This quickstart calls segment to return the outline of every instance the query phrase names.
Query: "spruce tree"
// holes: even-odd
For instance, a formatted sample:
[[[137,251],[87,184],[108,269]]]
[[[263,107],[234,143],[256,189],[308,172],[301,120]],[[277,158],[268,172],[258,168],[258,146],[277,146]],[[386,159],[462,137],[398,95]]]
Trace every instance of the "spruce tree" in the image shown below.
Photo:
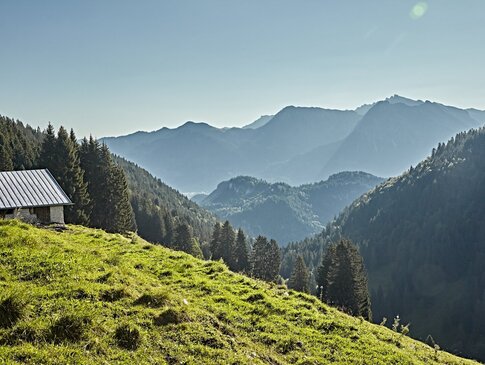
[[[323,286],[321,294],[323,300],[329,304],[337,307],[350,314],[357,316],[361,316],[369,320],[372,319],[370,298],[368,290],[367,276],[362,258],[357,249],[349,240],[341,240],[338,244],[334,244],[327,252],[319,270],[318,285]]]
[[[226,220],[223,225],[221,229],[220,235],[220,239],[221,255],[223,260],[226,264],[231,270],[235,270],[235,256],[234,258],[235,250],[235,233],[230,223]]]
[[[187,253],[192,253],[193,249],[193,239],[192,234],[190,228],[186,223],[182,223],[177,226],[176,230],[175,243],[172,247],[173,249],[186,252]]]
[[[236,259],[235,267],[235,271],[242,272],[249,272],[250,268],[249,257],[249,252],[246,237],[242,229],[240,228],[237,233],[235,248],[235,261]]]
[[[269,243],[268,254],[268,277],[272,277],[271,281],[276,281],[278,277],[281,265],[281,251],[275,239],[271,239]]]
[[[322,258],[322,263],[317,269],[316,281],[317,283],[317,297],[323,301],[326,301],[326,298],[328,298],[328,288],[330,284],[329,281],[329,271],[334,261],[335,255],[335,249],[336,245],[329,245],[326,250]]]
[[[216,222],[213,229],[212,238],[210,242],[210,247],[212,255],[212,260],[218,260],[222,258],[223,256],[221,241],[221,232],[222,228],[220,223]]]
[[[128,185],[123,170],[112,162],[108,178],[108,188],[109,200],[107,208],[107,212],[111,211],[106,228],[105,229],[114,232],[136,231],[136,224],[132,207],[130,202]]]
[[[60,167],[58,163],[57,154],[57,148],[55,132],[53,126],[49,123],[47,128],[44,134],[41,146],[40,151],[38,162],[38,168],[47,168],[51,172],[54,177],[61,175],[59,171]]]
[[[293,271],[289,279],[288,284],[288,288],[298,291],[302,292],[309,293],[309,282],[310,274],[301,255],[300,254],[297,258]]]

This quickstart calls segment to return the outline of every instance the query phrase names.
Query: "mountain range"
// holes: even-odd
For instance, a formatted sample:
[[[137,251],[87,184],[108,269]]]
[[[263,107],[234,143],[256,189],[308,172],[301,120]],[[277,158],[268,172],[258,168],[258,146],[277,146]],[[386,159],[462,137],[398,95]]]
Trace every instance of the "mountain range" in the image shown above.
[[[233,226],[242,228],[253,237],[262,235],[275,239],[280,245],[284,245],[291,241],[296,241],[317,233],[345,207],[361,195],[381,183],[384,179],[362,172],[343,172],[332,176],[325,181],[293,187],[285,183],[269,183],[263,180],[245,176],[241,176],[220,183],[217,188],[209,195],[196,195],[192,199],[205,208],[212,212],[220,218],[229,220]]]
[[[424,340],[430,335],[441,346],[456,353],[463,353],[485,361],[485,275],[482,267],[485,257],[485,209],[483,202],[485,195],[485,127],[456,135],[446,143],[440,143],[428,158],[398,177],[390,179],[355,201],[338,216],[321,234],[296,244],[290,244],[285,250],[282,272],[286,277],[297,255],[302,255],[309,266],[315,268],[320,264],[325,246],[346,236],[359,246],[368,272],[372,298],[374,318],[379,321],[384,317],[393,318],[398,314],[404,323],[411,323],[411,335]]]
[[[298,185],[324,179],[337,172],[358,170],[385,177],[394,176],[422,160],[437,143],[445,141],[459,132],[483,125],[485,121],[485,112],[473,109],[466,110],[427,101],[414,100],[395,95],[384,100],[352,110],[334,110],[318,108],[288,106],[273,116],[265,116],[243,128],[215,128],[206,123],[188,122],[175,129],[163,128],[153,132],[138,132],[125,136],[104,138],[103,142],[107,144],[114,153],[133,161],[181,192],[210,192],[222,181],[241,175],[253,176],[272,182],[282,181],[292,185]]]

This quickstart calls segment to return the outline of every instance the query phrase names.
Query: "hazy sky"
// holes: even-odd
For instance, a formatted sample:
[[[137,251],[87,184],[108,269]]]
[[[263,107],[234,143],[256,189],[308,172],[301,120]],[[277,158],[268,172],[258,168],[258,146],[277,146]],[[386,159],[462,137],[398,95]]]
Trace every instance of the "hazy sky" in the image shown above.
[[[0,114],[21,119],[44,128],[48,121],[76,128],[79,136],[91,133],[98,137],[179,125],[188,120],[205,121],[216,126],[240,126],[253,121],[261,115],[274,113],[287,105],[306,105],[336,108],[352,108],[396,93],[414,98],[427,99],[464,107],[485,108],[485,0],[438,0],[423,2],[400,0],[345,1],[315,0],[174,0],[170,1],[72,0],[48,1],[0,0]]]

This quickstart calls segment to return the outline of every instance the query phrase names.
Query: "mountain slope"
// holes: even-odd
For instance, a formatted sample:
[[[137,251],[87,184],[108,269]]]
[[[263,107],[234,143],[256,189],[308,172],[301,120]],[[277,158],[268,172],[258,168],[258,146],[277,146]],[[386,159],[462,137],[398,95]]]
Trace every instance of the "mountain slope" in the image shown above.
[[[355,199],[384,180],[362,172],[346,172],[331,176],[327,181],[295,187],[282,183],[270,183],[250,177],[239,177],[220,183],[217,188],[208,196],[199,201],[200,205],[214,213],[222,219],[227,219],[236,227],[241,227],[252,236],[263,235],[273,238],[283,245],[291,241],[301,240],[305,237],[321,231],[324,225]]]
[[[430,157],[403,175],[389,180],[358,199],[347,209],[320,236],[289,248],[286,256],[300,253],[313,259],[313,265],[318,265],[322,246],[345,235],[359,245],[368,271],[373,303],[373,312],[377,320],[383,317],[391,318],[398,313],[404,322],[411,322],[411,334],[423,340],[430,333],[440,345],[451,351],[485,360],[485,303],[484,296],[485,278],[483,267],[485,256],[485,207],[482,200],[485,195],[485,128],[457,135],[446,144],[440,144]]]
[[[81,227],[70,227],[65,233],[43,230],[13,221],[0,221],[0,308],[3,314],[0,331],[0,362],[12,364],[108,363],[127,364],[342,364],[470,364],[474,363],[431,348],[392,331],[346,315],[319,302],[316,298],[250,279],[230,272],[220,262],[204,262],[184,254],[148,244],[135,236],[128,238]]]
[[[415,165],[429,154],[431,148],[441,142],[446,141],[457,133],[482,125],[471,117],[467,111],[429,102],[413,105],[384,101],[378,103],[369,110],[362,119],[359,124],[340,146],[321,171],[320,177],[324,178],[330,174],[344,170],[363,170],[379,176],[394,176],[399,174],[411,165]]]
[[[261,127],[268,123],[273,117],[273,115],[263,115],[255,121],[249,124],[244,126],[243,129],[256,129]]]

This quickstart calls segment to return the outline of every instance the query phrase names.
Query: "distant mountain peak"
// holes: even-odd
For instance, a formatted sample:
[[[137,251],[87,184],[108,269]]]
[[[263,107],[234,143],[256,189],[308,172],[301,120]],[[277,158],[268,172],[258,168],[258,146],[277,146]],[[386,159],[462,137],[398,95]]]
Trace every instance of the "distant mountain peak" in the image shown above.
[[[423,101],[421,100],[416,100],[405,97],[395,94],[394,95],[385,99],[387,101],[392,104],[398,103],[402,103],[407,105],[410,106],[414,106],[423,104]]]
[[[205,122],[201,122],[187,121],[187,122],[180,126],[175,129],[192,128],[215,128]]]
[[[408,106],[416,106],[420,105],[424,103],[422,100],[416,100],[398,95],[399,94],[395,94],[391,96],[386,98],[387,99],[377,101],[373,103],[368,104],[364,104],[361,106],[355,109],[355,112],[363,116],[364,115],[371,109],[376,105],[383,102],[386,102],[390,104],[397,104],[399,103],[404,104]]]

